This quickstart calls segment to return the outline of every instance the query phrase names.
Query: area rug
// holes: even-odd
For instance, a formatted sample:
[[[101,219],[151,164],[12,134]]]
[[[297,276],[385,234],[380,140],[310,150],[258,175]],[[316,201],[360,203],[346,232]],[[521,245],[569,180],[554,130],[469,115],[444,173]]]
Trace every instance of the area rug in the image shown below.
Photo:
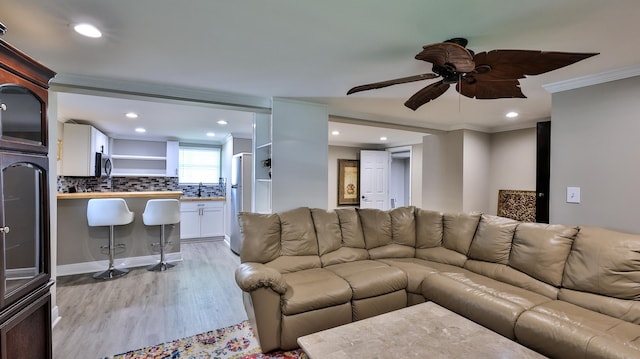
[[[105,358],[106,359],[153,359],[158,358],[179,359],[308,359],[301,349],[291,351],[262,354],[260,347],[248,321],[245,321],[235,325],[157,345]]]

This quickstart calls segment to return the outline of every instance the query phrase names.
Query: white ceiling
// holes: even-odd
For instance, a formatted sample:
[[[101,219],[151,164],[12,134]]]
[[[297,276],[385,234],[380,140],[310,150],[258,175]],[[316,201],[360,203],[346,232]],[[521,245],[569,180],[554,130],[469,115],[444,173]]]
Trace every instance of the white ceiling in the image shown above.
[[[634,37],[640,32],[640,1],[634,0],[450,0],[446,1],[428,0],[335,0],[313,1],[287,0],[192,0],[182,3],[170,0],[103,1],[97,0],[3,0],[0,4],[0,21],[9,27],[4,39],[64,76],[119,80],[260,98],[285,97],[328,104],[329,115],[440,130],[469,128],[486,131],[496,131],[527,126],[549,117],[551,96],[541,86],[545,84],[640,64],[640,45]],[[425,44],[439,42],[454,37],[469,38],[469,48],[477,52],[495,49],[520,49],[601,53],[597,56],[559,70],[521,80],[525,99],[475,100],[459,96],[453,89],[414,112],[403,106],[404,101],[419,89],[436,80],[401,85],[345,96],[346,91],[356,85],[429,72],[431,65],[413,58]],[[130,108],[141,113],[138,123],[147,127],[147,135],[199,141],[204,132],[213,130],[221,136],[229,131],[242,137],[248,135],[247,128],[235,128],[233,123],[247,121],[248,112],[228,111],[220,112],[214,106],[164,105],[157,102],[136,103],[113,99],[104,100],[73,94],[59,94],[59,120],[76,119],[91,121],[112,135],[128,136],[133,126],[122,115]],[[91,21],[103,30],[104,36],[96,41],[80,37],[70,29],[77,21]],[[521,113],[517,120],[508,120],[503,115],[512,109]],[[215,122],[220,116],[231,121],[227,128],[218,128]],[[377,143],[363,138],[353,138],[352,143]],[[357,134],[372,136],[363,130],[355,130]],[[341,143],[348,142],[346,131]]]

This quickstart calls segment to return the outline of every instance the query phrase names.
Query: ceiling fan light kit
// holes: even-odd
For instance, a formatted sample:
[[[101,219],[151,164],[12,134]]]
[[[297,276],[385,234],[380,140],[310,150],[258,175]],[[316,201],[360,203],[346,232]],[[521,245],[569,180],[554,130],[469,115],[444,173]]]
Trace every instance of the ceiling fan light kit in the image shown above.
[[[455,83],[457,91],[462,95],[470,98],[483,99],[514,98],[527,98],[521,91],[519,80],[528,76],[537,75],[558,69],[599,54],[597,53],[550,52],[534,50],[494,50],[476,54],[466,48],[468,41],[463,38],[454,38],[447,41],[423,46],[423,50],[414,58],[433,64],[432,73],[423,74],[357,86],[349,90],[347,94],[387,87],[393,85],[430,79],[441,78],[441,80],[431,84],[418,91],[405,102],[405,106],[415,111],[421,106],[437,98],[443,94]]]

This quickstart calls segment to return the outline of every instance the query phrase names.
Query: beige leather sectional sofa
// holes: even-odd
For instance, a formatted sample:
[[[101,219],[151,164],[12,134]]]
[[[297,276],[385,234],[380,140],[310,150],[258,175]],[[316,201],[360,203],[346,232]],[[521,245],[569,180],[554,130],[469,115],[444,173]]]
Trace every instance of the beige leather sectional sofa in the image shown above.
[[[432,301],[550,357],[567,358],[640,358],[640,236],[616,232],[600,228],[526,223],[480,213],[446,214],[410,207],[404,207],[388,211],[349,208],[332,211],[304,208],[268,215],[241,213],[240,220],[244,241],[236,281],[244,293],[245,305],[263,351],[295,348],[297,337],[426,301]]]

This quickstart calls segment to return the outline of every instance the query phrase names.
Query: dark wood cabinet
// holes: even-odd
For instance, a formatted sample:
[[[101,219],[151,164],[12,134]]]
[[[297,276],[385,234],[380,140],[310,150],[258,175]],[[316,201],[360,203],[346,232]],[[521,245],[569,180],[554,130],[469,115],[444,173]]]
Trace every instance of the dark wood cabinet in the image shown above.
[[[50,246],[48,160],[48,138],[46,113],[48,97],[48,83],[55,73],[0,39],[0,359],[52,358],[51,327],[51,307]]]

